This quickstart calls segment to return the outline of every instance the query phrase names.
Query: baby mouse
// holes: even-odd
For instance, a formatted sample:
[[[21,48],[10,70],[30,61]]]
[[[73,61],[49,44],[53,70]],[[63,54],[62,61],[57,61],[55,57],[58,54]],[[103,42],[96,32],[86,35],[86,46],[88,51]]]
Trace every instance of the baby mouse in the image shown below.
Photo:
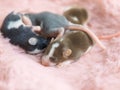
[[[22,20],[22,14],[14,12],[12,12],[8,14],[3,22],[1,29],[1,31],[4,37],[5,37],[9,38],[11,43],[15,45],[17,45],[24,49],[29,53],[34,54],[41,52],[48,44],[50,40],[48,40],[39,35],[36,34],[31,30],[36,29],[34,27],[29,25],[25,25]]]
[[[44,55],[42,56],[41,63],[46,66],[51,66],[58,65],[62,63],[68,62],[70,63],[75,61],[80,58],[83,54],[87,53],[94,44],[95,42],[100,45],[104,50],[105,48],[96,36],[87,28],[80,25],[71,25],[67,27],[67,29],[71,29],[71,30],[63,35],[63,37],[57,39],[50,43],[46,49]],[[75,31],[72,31],[73,30]]]
[[[84,8],[76,7],[72,7],[68,9],[62,14],[68,19],[66,20],[70,21],[70,22],[75,24],[79,24],[83,25],[87,23],[89,16],[88,18],[89,14],[88,16],[88,11]]]
[[[30,19],[32,23],[32,25],[37,25],[41,27],[41,31],[37,31],[39,32],[35,31],[38,33],[44,37],[49,38],[55,38],[63,35],[64,31],[64,27],[68,26],[69,24],[68,20],[64,17],[64,16],[53,13],[46,11],[45,12],[37,13],[29,13],[23,14]]]

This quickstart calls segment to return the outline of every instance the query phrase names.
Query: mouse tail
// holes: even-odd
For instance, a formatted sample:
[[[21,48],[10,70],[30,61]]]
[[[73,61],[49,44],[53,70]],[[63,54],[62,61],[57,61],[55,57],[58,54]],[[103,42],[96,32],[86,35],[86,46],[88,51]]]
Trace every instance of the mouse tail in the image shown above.
[[[120,32],[118,32],[113,34],[100,36],[97,38],[104,40],[108,40],[113,38],[114,37],[119,37],[120,36]]]
[[[78,30],[86,32],[93,40],[94,41],[103,49],[105,50],[106,48],[95,34],[90,30],[88,30],[90,29],[81,25],[69,25],[69,26],[64,29],[72,30],[76,30],[74,31]]]

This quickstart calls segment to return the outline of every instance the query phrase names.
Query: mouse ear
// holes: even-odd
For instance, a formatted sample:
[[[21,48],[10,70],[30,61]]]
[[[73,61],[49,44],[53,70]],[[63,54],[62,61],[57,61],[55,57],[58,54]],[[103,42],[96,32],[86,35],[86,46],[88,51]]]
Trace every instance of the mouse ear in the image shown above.
[[[68,58],[72,53],[72,50],[70,49],[65,49],[63,52],[63,56],[64,58]]]
[[[34,37],[31,37],[28,41],[29,44],[32,45],[36,45],[38,41],[38,39]]]

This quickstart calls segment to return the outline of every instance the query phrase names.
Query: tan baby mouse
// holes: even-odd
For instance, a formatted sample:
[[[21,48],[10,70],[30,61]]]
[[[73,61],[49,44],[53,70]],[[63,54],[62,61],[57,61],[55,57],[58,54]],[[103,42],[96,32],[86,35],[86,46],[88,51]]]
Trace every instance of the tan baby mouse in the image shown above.
[[[98,45],[104,49],[105,49],[105,48],[99,40],[94,33],[93,33],[87,28],[80,25],[71,25],[65,28],[69,30],[71,31],[69,31],[63,35],[63,37],[57,39],[50,43],[45,51],[44,56],[43,54],[41,63],[46,66],[52,66],[60,64],[66,62],[73,62],[80,58],[81,56],[90,50],[90,49],[94,44],[95,41]]]

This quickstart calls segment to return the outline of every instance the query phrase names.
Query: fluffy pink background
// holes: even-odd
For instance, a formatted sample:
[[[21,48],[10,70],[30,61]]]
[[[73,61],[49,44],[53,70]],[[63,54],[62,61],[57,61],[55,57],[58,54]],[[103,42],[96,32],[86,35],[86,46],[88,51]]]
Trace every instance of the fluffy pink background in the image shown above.
[[[111,39],[112,40],[102,40],[103,44],[107,47],[107,51],[102,51],[96,44],[93,48],[89,53],[80,58],[78,62],[71,64],[70,65],[58,68],[52,67],[45,67],[39,64],[37,61],[39,61],[39,55],[35,56],[25,54],[23,50],[15,46],[11,45],[8,41],[8,39],[4,39],[0,33],[0,90],[120,90],[120,46],[120,37],[116,37]],[[36,11],[34,12],[39,12],[47,10],[53,12],[55,12],[61,14],[65,9],[66,8],[72,5],[78,5],[82,7],[85,7],[89,12],[91,16],[91,18],[89,22],[89,26],[93,31],[96,35],[106,35],[114,33],[119,31],[120,27],[120,3],[119,5],[120,0],[22,0],[2,0],[4,1],[0,1],[0,25],[7,14],[13,10],[19,11],[24,10],[29,8],[30,9]]]

